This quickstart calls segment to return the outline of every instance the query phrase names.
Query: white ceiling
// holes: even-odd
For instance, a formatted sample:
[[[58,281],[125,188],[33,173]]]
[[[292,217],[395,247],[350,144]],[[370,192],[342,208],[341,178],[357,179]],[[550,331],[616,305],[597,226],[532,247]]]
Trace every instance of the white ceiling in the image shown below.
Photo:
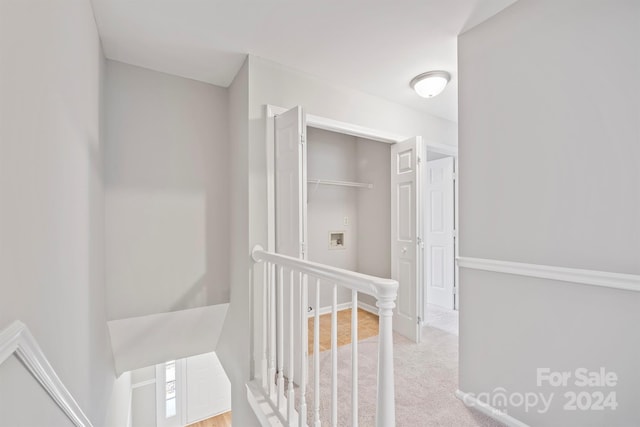
[[[229,85],[248,53],[315,75],[325,80],[385,98],[457,122],[457,81],[456,38],[458,34],[495,14],[517,0],[326,0],[320,1],[284,0],[92,0],[95,14],[105,53],[108,58],[225,87]],[[452,81],[441,95],[432,99],[419,98],[409,87],[409,82],[416,74],[435,69],[448,70],[452,75]]]

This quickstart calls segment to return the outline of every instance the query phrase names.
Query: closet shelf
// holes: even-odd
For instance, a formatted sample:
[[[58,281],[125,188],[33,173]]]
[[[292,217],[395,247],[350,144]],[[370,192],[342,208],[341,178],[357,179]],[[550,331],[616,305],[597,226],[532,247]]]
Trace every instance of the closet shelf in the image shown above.
[[[335,180],[315,179],[309,179],[306,181],[310,184],[321,185],[329,185],[349,187],[362,188],[373,189],[373,184],[368,183],[364,183],[344,181]]]

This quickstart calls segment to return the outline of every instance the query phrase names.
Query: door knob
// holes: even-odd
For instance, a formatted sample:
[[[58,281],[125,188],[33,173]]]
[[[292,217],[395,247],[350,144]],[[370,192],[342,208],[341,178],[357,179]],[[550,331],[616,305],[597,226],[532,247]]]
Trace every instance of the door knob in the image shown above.
[[[406,254],[407,252],[407,247],[403,247],[401,250],[402,254]]]

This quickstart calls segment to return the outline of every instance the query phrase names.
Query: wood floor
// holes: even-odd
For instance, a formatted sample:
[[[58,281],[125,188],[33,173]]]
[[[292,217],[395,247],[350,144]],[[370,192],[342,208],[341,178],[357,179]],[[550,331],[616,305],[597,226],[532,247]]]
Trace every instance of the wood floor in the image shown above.
[[[231,412],[227,412],[217,416],[192,424],[186,427],[232,427],[232,419]]]
[[[362,309],[358,309],[358,340],[362,340],[374,336],[378,335],[378,316]],[[351,309],[338,311],[337,316],[338,331],[337,336],[338,347],[351,343]],[[320,315],[320,338],[319,343],[320,351],[331,350],[331,314]],[[231,411],[193,424],[186,427],[232,427],[232,416]],[[309,354],[313,354],[314,336],[314,317],[308,319],[308,343]]]
[[[358,340],[362,340],[374,336],[378,335],[378,316],[362,309],[358,309]],[[338,346],[342,346],[351,343],[351,308],[337,312],[337,338]],[[320,336],[319,345],[320,351],[331,350],[331,314],[320,315]],[[310,317],[308,321],[308,348],[309,354],[313,354],[314,340],[314,318]]]

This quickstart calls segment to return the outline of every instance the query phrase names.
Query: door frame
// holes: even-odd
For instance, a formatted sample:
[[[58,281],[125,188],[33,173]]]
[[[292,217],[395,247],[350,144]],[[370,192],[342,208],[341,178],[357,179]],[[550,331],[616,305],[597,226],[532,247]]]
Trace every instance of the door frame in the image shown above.
[[[287,108],[266,103],[265,108],[266,125],[265,129],[267,172],[267,251],[275,251],[275,155],[274,151],[275,145],[274,119],[276,115],[286,112]],[[353,124],[306,113],[306,126],[386,143],[393,144],[409,139],[411,135],[403,135]],[[454,193],[455,213],[454,226],[456,231],[455,250],[454,256],[455,260],[455,307],[458,308],[458,267],[457,263],[459,243],[458,228],[458,147],[440,143],[431,142],[423,138],[421,158],[426,162],[427,152],[433,152],[453,156],[454,160],[455,194]],[[420,284],[417,290],[419,301],[425,301],[426,291],[424,281],[424,246],[421,250],[420,263]],[[425,206],[422,201],[419,208],[422,213],[418,219],[418,228],[419,236],[426,237],[424,233],[424,218]],[[420,322],[424,324],[425,314],[425,306],[423,302],[419,315]],[[419,198],[424,201],[424,197]]]
[[[275,144],[274,121],[275,116],[285,112],[289,109],[282,107],[269,104],[265,105],[266,113],[266,131],[267,189],[267,251],[275,252],[275,163],[274,152]],[[306,113],[306,126],[315,128],[392,144],[406,140],[411,136],[400,135],[376,129],[369,128],[353,124]]]
[[[454,310],[459,311],[459,268],[458,263],[460,242],[459,225],[459,177],[458,154],[458,147],[450,146],[442,144],[434,144],[424,143],[423,155],[426,160],[429,152],[440,154],[447,156],[453,157],[454,167],[453,176],[454,174]],[[424,322],[426,315],[426,305],[427,303],[425,283],[423,284],[424,291],[422,295],[423,299],[423,309],[422,318]],[[428,244],[429,235],[423,230],[425,244],[422,250],[422,257],[424,260],[425,251]],[[426,205],[423,205],[423,213],[427,213]],[[425,223],[425,219],[423,214],[422,222],[423,228]],[[423,261],[423,269],[427,267]]]
[[[156,427],[168,427],[183,426],[187,424],[187,399],[186,392],[187,388],[186,381],[186,358],[175,359],[175,373],[176,415],[168,423],[166,416],[166,362],[155,365],[156,411]]]

